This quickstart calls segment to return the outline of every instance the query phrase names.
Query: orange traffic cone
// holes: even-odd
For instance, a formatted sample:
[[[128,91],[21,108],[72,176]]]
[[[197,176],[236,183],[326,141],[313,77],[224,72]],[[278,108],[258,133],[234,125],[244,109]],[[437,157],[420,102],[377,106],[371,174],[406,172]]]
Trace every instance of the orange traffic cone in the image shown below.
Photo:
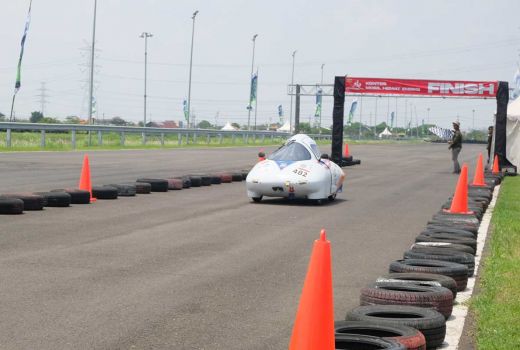
[[[472,186],[487,186],[484,180],[483,159],[482,153],[480,153],[478,159],[475,172],[473,181]]]
[[[463,164],[459,178],[457,184],[454,196],[452,200],[451,206],[449,210],[444,210],[447,212],[453,214],[473,214],[473,212],[468,210],[468,195],[467,174],[468,170],[466,164]]]
[[[350,155],[349,151],[349,147],[347,143],[345,143],[344,152],[344,157],[349,157]]]
[[[97,198],[92,197],[92,187],[91,182],[90,171],[89,160],[88,155],[85,154],[81,173],[79,183],[79,189],[84,190],[86,190],[90,192],[90,201],[95,203],[96,199]]]
[[[315,241],[304,284],[289,346],[289,350],[335,350],[335,345],[332,284],[331,259],[330,241],[326,240],[326,233],[323,229],[320,234],[320,239]]]
[[[492,171],[492,174],[499,174],[500,172],[499,164],[498,155],[495,155],[494,160]]]

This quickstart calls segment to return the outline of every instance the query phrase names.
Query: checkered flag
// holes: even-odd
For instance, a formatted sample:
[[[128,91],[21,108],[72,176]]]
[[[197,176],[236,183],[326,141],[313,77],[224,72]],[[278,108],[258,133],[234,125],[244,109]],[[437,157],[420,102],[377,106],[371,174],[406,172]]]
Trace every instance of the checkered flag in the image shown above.
[[[435,127],[430,127],[428,130],[440,138],[444,140],[451,140],[453,136],[453,131],[448,129],[437,127],[439,126],[433,126]]]

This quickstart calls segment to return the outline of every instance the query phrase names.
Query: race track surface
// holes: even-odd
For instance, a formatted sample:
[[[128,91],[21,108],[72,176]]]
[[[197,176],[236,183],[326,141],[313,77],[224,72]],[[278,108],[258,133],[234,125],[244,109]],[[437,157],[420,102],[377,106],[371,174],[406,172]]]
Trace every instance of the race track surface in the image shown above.
[[[341,320],[349,309],[358,305],[360,288],[385,272],[390,262],[401,257],[431,216],[453,192],[457,177],[451,173],[451,160],[446,144],[350,146],[351,152],[362,161],[362,165],[348,168],[344,191],[335,202],[320,207],[305,203],[289,203],[279,200],[265,200],[259,204],[251,204],[246,196],[244,183],[225,184],[166,193],[157,193],[67,208],[47,208],[41,212],[28,212],[19,216],[0,216],[0,349],[283,349],[287,347],[313,242],[324,227],[332,244],[335,318]],[[160,177],[249,167],[255,160],[256,148],[233,149],[89,152],[94,185],[133,181],[140,176]],[[0,154],[0,192],[47,190],[77,185],[83,153],[18,153]],[[477,153],[484,150],[485,145],[465,145],[459,159],[470,160],[470,177]]]

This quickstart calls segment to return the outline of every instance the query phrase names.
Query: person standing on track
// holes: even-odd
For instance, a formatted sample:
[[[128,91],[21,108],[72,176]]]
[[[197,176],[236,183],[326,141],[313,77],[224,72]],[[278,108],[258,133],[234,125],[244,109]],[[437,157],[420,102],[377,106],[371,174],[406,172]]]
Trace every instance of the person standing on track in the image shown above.
[[[458,121],[454,121],[453,124],[454,131],[451,142],[450,140],[449,143],[449,149],[451,150],[452,154],[452,159],[454,167],[454,169],[453,173],[458,174],[462,171],[461,170],[460,165],[458,161],[458,157],[462,147],[462,135],[460,131],[460,122]]]
[[[490,158],[492,142],[493,138],[493,132],[494,128],[493,126],[489,126],[488,129],[488,136],[487,145],[486,150],[487,148],[488,158],[487,162],[489,165],[491,158]]]

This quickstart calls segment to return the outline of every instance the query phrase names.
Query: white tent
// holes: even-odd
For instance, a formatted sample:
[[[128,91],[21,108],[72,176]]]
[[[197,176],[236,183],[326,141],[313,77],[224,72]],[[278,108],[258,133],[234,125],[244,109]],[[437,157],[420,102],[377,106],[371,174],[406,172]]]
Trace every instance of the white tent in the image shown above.
[[[517,98],[508,105],[507,121],[506,128],[506,157],[513,165],[520,166],[520,98]]]
[[[379,138],[388,137],[392,136],[393,135],[388,128],[389,127],[385,127],[384,131],[378,134]]]
[[[290,126],[289,121],[286,121],[281,127],[276,130],[279,132],[290,132],[291,130]]]
[[[228,122],[224,125],[225,126],[221,128],[221,130],[230,131],[235,131],[238,129],[233,126],[232,126],[230,122]]]

